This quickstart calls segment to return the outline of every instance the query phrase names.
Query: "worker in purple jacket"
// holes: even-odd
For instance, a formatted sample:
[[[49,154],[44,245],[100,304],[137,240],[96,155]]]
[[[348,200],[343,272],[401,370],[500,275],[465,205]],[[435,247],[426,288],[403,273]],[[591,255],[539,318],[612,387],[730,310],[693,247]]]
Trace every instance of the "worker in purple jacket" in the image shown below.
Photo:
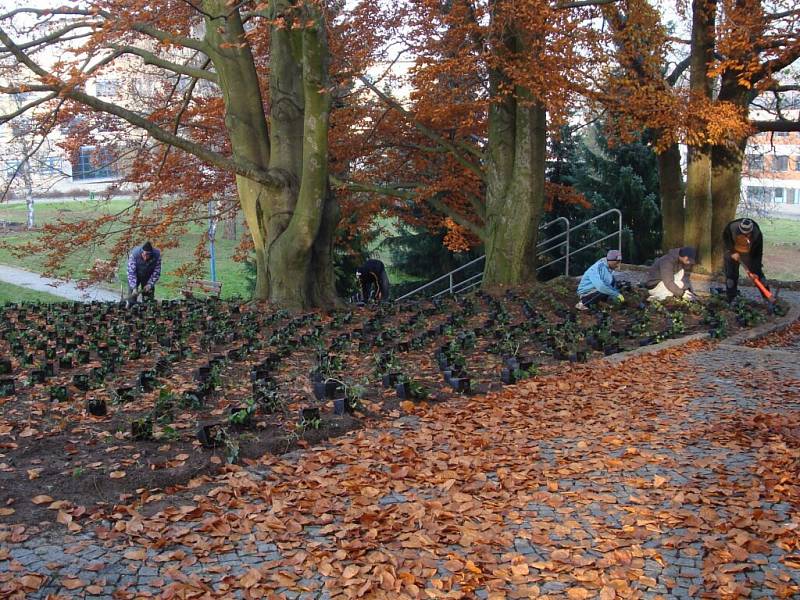
[[[140,293],[143,301],[153,299],[155,292],[155,285],[160,278],[161,270],[161,251],[152,247],[152,243],[148,241],[142,245],[135,248],[130,252],[127,268],[129,295],[125,302],[127,307],[135,304]]]

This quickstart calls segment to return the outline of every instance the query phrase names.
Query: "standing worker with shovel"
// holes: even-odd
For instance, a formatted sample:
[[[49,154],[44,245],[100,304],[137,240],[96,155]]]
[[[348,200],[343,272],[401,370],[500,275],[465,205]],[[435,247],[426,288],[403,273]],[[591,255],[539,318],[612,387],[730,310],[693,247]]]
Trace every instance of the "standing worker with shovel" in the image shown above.
[[[772,305],[775,301],[775,296],[771,292],[767,284],[762,265],[763,249],[763,238],[760,228],[754,220],[747,218],[732,220],[725,228],[723,232],[724,251],[724,267],[726,282],[726,294],[728,302],[733,301],[738,294],[739,266],[743,266],[747,275],[751,279],[765,299]]]

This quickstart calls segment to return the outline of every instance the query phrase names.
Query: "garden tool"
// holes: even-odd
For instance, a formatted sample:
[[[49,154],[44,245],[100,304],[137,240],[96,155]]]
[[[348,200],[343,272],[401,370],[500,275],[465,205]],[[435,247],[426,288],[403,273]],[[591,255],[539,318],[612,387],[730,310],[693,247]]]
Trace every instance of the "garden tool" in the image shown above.
[[[753,282],[769,305],[770,309],[774,309],[777,299],[777,289],[775,293],[770,291],[756,274],[751,271],[743,264],[741,265],[747,275]]]

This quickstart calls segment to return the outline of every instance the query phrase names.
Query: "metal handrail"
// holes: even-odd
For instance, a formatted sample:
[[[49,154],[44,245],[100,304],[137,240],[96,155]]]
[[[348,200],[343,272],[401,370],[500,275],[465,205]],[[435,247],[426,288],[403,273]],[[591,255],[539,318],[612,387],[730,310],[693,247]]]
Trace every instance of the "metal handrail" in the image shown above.
[[[613,208],[571,227],[568,220],[564,217],[559,217],[541,225],[538,230],[546,230],[556,224],[563,222],[566,227],[564,231],[537,243],[537,256],[549,252],[565,247],[565,254],[537,267],[537,271],[562,261],[565,263],[565,275],[569,276],[570,257],[578,252],[597,245],[606,240],[618,236],[618,251],[622,251],[622,214],[619,209]],[[461,292],[479,285],[482,281],[483,274],[479,273],[455,284],[452,276],[486,259],[486,255],[483,255],[400,297],[397,301],[406,299],[436,284],[448,280],[447,288],[434,294],[434,298],[447,294],[453,294]],[[570,249],[571,233],[611,214],[615,214],[618,218],[618,229],[616,233],[609,234],[582,247],[575,250]],[[562,238],[565,240],[546,248],[542,247]]]

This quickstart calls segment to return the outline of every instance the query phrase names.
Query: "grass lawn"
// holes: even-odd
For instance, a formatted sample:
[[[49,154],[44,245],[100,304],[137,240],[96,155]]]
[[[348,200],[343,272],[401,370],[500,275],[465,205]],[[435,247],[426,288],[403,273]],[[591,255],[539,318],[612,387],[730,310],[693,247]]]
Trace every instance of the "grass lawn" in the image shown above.
[[[165,250],[163,254],[162,276],[157,289],[157,297],[166,298],[177,297],[182,281],[170,272],[185,263],[195,261],[194,250],[199,241],[206,238],[206,228],[198,223],[180,238],[178,247]],[[77,201],[41,202],[36,204],[36,222],[38,226],[54,222],[59,218],[72,221],[101,213],[114,213],[123,210],[130,202],[123,200],[109,201]],[[219,226],[216,244],[217,279],[223,283],[222,296],[228,298],[235,296],[248,296],[244,265],[231,260],[239,240],[222,240]],[[105,259],[109,256],[101,247],[94,251],[82,251],[67,257],[62,273],[73,272],[78,279],[96,259]],[[0,248],[0,263],[24,268],[37,272],[44,272],[45,257],[41,255],[31,255],[21,258],[15,257],[8,249]],[[26,208],[24,204],[0,205],[0,221],[24,223],[26,218]],[[0,237],[2,242],[22,243],[30,239],[31,233],[23,232]],[[119,264],[119,281],[105,286],[117,292],[126,278],[125,264]],[[208,260],[204,266],[204,277],[210,279]]]
[[[44,303],[65,302],[66,300],[60,297],[43,292],[36,291],[4,282],[0,282],[0,305],[18,302],[40,302]]]
[[[765,219],[761,218],[758,222],[764,236],[764,271],[768,278],[786,281],[800,281],[800,220],[784,219]]]

